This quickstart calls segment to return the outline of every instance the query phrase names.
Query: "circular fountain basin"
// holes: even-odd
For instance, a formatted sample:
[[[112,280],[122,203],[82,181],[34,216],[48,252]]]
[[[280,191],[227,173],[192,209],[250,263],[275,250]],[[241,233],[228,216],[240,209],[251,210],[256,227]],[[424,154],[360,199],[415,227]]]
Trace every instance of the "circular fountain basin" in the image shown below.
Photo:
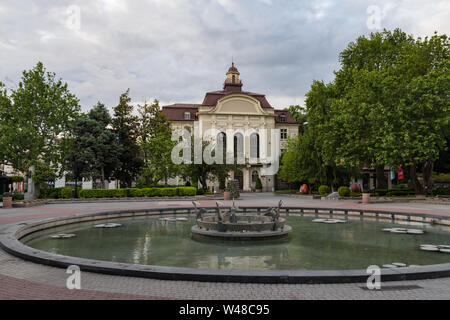
[[[325,224],[312,222],[317,215],[304,216],[291,214],[286,220],[293,228],[288,241],[224,241],[218,240],[198,241],[193,240],[191,228],[197,223],[193,215],[172,215],[173,209],[167,209],[168,214],[160,215],[165,210],[159,209],[106,212],[59,218],[6,226],[0,231],[0,246],[8,252],[31,261],[64,268],[70,265],[78,265],[81,270],[127,276],[133,276],[175,280],[277,283],[318,283],[363,282],[367,280],[366,266],[402,263],[409,267],[381,268],[382,281],[435,278],[450,276],[450,255],[446,253],[420,250],[421,244],[449,245],[449,227],[411,222],[370,218],[348,217],[347,223]],[[386,233],[382,229],[396,227],[421,229],[427,232],[420,235]],[[122,226],[118,228],[94,228],[98,223],[119,222]],[[65,239],[52,239],[51,235],[62,233],[76,234],[76,237]],[[181,217],[184,219],[160,220],[164,217]]]

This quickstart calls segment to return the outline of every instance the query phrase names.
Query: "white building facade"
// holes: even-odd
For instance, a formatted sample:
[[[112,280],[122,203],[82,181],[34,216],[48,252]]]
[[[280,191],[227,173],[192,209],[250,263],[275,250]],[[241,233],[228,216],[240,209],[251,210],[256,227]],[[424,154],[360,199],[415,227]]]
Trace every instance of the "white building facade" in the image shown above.
[[[206,93],[202,104],[175,104],[163,107],[163,112],[171,123],[173,130],[187,128],[192,132],[195,126],[203,137],[206,132],[215,132],[218,141],[223,140],[222,144],[228,155],[241,160],[242,168],[234,172],[230,172],[230,178],[238,180],[241,190],[250,191],[254,190],[257,179],[261,179],[263,191],[274,191],[276,175],[278,171],[279,159],[288,138],[296,136],[299,130],[299,125],[287,110],[275,110],[266,99],[264,94],[242,91],[242,82],[239,78],[240,74],[233,62],[226,75],[223,90]],[[217,190],[219,186],[219,181],[210,181],[207,186]]]

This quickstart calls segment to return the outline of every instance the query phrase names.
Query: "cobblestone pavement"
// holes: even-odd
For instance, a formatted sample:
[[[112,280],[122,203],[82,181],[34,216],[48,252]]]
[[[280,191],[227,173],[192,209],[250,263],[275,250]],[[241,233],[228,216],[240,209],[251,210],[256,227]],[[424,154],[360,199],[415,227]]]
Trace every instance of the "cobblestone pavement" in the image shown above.
[[[86,272],[82,272],[81,277],[82,290],[69,290],[65,287],[68,274],[62,269],[28,262],[10,255],[0,249],[0,299],[179,299],[336,299],[450,299],[450,278],[382,283],[382,291],[372,291],[365,289],[365,284],[324,284],[320,285],[296,284],[255,284],[219,283],[184,281],[172,281],[104,275]],[[115,209],[138,208],[147,208],[151,206],[179,206],[187,204],[178,200],[154,203],[131,202],[127,203],[90,203],[56,204],[37,207],[14,209],[0,209],[0,225],[14,222]],[[335,207],[340,206],[362,206],[354,202],[330,201],[320,201],[302,198],[274,196],[270,194],[252,195],[244,195],[237,205],[265,205],[274,204],[281,197],[287,205]],[[442,205],[426,206],[417,203],[403,204],[372,204],[376,207],[399,211],[405,210],[450,215],[449,206]],[[201,202],[205,205],[210,205],[207,200]]]

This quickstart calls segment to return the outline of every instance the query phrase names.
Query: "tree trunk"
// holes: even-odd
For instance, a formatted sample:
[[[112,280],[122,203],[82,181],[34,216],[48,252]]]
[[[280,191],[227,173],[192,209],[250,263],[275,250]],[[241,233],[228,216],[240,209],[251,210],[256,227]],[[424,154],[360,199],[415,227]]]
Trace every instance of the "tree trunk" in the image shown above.
[[[410,177],[412,185],[417,195],[418,194],[423,194],[423,188],[420,182],[417,177],[417,169],[415,164],[414,164],[410,166]]]
[[[200,182],[202,185],[203,190],[206,190],[207,188],[206,180],[206,176],[203,176],[203,174],[200,178]]]
[[[423,179],[424,185],[426,192],[427,193],[431,191],[433,187],[432,174],[434,165],[434,161],[433,161],[430,159],[428,159],[425,163],[423,167]]]
[[[388,187],[388,182],[385,176],[384,171],[384,165],[380,165],[375,167],[376,173],[376,188],[379,189],[387,189]]]
[[[102,189],[105,189],[105,178],[104,173],[104,169],[102,166],[101,171],[101,177]]]

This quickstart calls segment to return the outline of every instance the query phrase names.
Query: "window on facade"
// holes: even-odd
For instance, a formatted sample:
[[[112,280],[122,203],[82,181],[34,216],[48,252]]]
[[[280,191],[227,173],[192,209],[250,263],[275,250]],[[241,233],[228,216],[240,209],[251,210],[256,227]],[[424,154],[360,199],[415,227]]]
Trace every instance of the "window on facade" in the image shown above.
[[[191,119],[191,115],[190,112],[185,112],[184,115],[184,119],[186,120],[190,120]]]
[[[259,158],[260,156],[260,142],[259,135],[256,133],[252,133],[250,136],[250,157],[253,158]]]
[[[286,140],[287,138],[287,129],[281,129],[280,132],[280,136],[282,140]]]
[[[286,116],[284,115],[280,115],[280,122],[286,122]]]
[[[244,154],[244,142],[243,135],[240,133],[236,133],[234,136],[234,158],[242,158]]]
[[[219,149],[223,150],[223,154],[225,154],[226,150],[227,143],[226,139],[227,140],[226,134],[224,132],[220,132],[217,136],[217,141],[218,149],[221,150]]]

